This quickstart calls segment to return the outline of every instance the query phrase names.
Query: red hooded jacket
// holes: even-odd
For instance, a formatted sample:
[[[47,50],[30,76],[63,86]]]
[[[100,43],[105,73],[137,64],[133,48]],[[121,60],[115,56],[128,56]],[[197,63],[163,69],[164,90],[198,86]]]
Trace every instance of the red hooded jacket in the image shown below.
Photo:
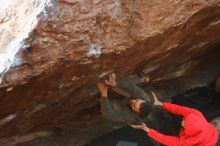
[[[181,129],[180,132],[179,136],[170,136],[164,135],[152,129],[148,132],[148,136],[149,136],[155,140],[165,145],[172,146],[214,146],[216,143],[218,138],[218,134],[216,129],[214,126],[207,122],[202,113],[197,110],[190,108],[177,105],[164,102],[163,104],[163,108],[171,113],[183,116],[184,124],[184,128]]]

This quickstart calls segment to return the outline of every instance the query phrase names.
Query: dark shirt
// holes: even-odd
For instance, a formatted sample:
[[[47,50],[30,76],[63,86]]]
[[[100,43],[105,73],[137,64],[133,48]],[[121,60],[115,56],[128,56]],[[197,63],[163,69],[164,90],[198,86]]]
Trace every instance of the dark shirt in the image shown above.
[[[128,123],[130,124],[135,123],[140,123],[142,119],[140,118],[138,114],[133,111],[129,105],[127,106],[125,106],[119,103],[117,106],[119,106],[119,108],[115,108],[109,100],[108,97],[103,97],[100,99],[101,105],[101,111],[103,116],[114,121],[116,121]],[[143,89],[137,86],[136,84],[140,82],[140,79],[137,77],[132,78],[126,77],[128,78],[124,78],[118,81],[117,82],[117,87],[126,91],[131,94],[132,98],[135,99],[140,99],[144,100],[148,102],[152,105],[150,98]]]

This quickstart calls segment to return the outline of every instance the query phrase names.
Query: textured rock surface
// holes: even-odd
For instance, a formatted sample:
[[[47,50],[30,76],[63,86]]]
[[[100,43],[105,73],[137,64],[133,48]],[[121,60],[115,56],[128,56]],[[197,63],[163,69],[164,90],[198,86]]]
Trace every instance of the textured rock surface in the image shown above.
[[[121,77],[122,76],[135,73],[142,70],[150,76],[151,81],[164,80],[186,75],[211,58],[212,53],[218,50],[220,39],[220,1],[216,0],[199,1],[183,0],[161,0],[157,1],[139,0],[59,0],[53,3],[53,9],[49,9],[50,17],[41,20],[38,24],[34,32],[31,36],[32,40],[29,48],[24,49],[21,53],[19,65],[14,66],[6,73],[0,86],[0,131],[0,137],[11,136],[37,130],[63,126],[63,124],[71,119],[77,121],[77,118],[85,116],[83,114],[92,111],[93,107],[98,104],[97,97],[96,81],[113,70]],[[95,118],[95,114],[87,119]],[[0,26],[3,25],[8,22],[2,22]]]
[[[96,115],[95,114],[99,113],[99,106],[98,106],[89,112],[84,112],[88,114],[83,114],[83,116],[68,121],[63,124],[65,125],[50,132],[46,132],[50,135],[44,136],[45,132],[40,131],[20,136],[16,136],[4,139],[0,142],[6,146],[12,144],[17,144],[17,146],[40,146],[38,145],[47,146],[51,146],[56,145],[63,146],[61,145],[79,146],[83,146],[94,138],[107,133],[115,129],[117,129],[122,126],[117,123],[113,123],[109,121],[103,119],[100,114]],[[209,85],[216,77],[220,70],[219,69],[220,62],[218,58],[218,55],[214,55],[211,62],[205,63],[201,66],[198,69],[188,76],[181,77],[173,79],[151,83],[146,86],[145,89],[148,93],[152,88],[159,98],[170,97],[183,92],[191,88],[205,85]],[[220,132],[220,117],[218,117],[211,122],[217,127],[219,134]],[[87,121],[86,123],[78,121]],[[37,139],[30,140],[35,137]]]
[[[31,0],[27,2],[28,1],[20,0],[3,0],[1,1],[0,12],[0,30],[1,34],[0,43],[0,83],[1,83],[5,72],[7,72],[11,65],[12,66],[17,66],[21,65],[21,58],[19,51],[21,51],[26,48],[30,46],[30,42],[32,38],[33,37],[30,37],[37,24],[39,19],[45,18],[47,14],[46,11],[52,4],[50,0]]]

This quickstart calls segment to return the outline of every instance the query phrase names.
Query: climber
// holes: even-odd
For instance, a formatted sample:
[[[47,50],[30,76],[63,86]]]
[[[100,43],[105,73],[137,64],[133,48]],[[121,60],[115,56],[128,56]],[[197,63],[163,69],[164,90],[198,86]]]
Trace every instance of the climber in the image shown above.
[[[165,110],[178,115],[183,116],[183,121],[182,119],[181,125],[182,127],[180,131],[179,136],[172,136],[164,135],[160,133],[155,130],[149,128],[143,123],[140,125],[132,125],[130,126],[136,129],[142,129],[148,133],[148,136],[164,145],[175,146],[212,146],[217,145],[218,135],[218,133],[215,127],[206,121],[206,120],[202,114],[202,113],[197,110],[194,109],[165,102],[160,102],[154,94],[154,104],[160,106]]]
[[[145,78],[147,77],[140,78],[136,77],[132,78],[129,77],[116,81],[116,77],[115,73],[113,73],[109,75],[108,79],[105,79],[105,81],[99,81],[98,83],[98,87],[101,93],[101,99],[100,97],[101,107],[101,111],[103,116],[114,121],[118,121],[128,123],[135,123],[139,122],[140,124],[140,117],[143,117],[147,115],[151,110],[152,102],[150,98],[143,89],[137,86],[136,84],[141,82],[141,78],[143,82],[145,80],[149,80]],[[112,90],[118,94],[119,94],[126,98],[127,104],[118,103],[110,102],[108,98],[108,90]]]

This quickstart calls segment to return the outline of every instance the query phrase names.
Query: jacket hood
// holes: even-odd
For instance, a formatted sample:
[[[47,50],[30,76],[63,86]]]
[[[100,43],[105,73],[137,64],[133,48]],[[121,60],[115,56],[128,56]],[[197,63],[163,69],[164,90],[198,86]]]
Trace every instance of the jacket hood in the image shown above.
[[[184,118],[185,126],[184,124],[184,129],[186,136],[193,136],[197,135],[202,132],[204,127],[203,120],[202,121],[200,117],[199,119],[199,116],[192,113],[188,115]]]

